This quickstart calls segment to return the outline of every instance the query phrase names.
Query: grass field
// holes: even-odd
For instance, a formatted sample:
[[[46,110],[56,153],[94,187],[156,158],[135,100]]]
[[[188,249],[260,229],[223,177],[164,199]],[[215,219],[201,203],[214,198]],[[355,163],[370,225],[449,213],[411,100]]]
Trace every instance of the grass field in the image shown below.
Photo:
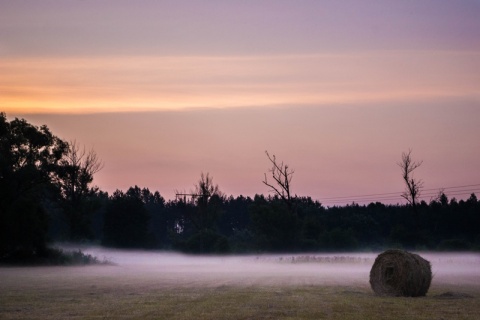
[[[168,268],[161,265],[154,268],[143,266],[111,266],[0,268],[0,319],[480,319],[480,280],[475,272],[458,278],[447,276],[439,270],[426,297],[418,298],[388,298],[375,296],[368,285],[368,272],[365,280],[365,272],[368,268],[368,262],[355,267],[359,272],[348,272],[344,264],[334,264],[326,271],[318,264],[283,265],[278,269],[272,269],[272,263],[262,263],[254,268],[246,263],[236,269],[232,268],[237,262],[202,263],[190,265],[178,263]],[[328,274],[334,270],[340,272]]]

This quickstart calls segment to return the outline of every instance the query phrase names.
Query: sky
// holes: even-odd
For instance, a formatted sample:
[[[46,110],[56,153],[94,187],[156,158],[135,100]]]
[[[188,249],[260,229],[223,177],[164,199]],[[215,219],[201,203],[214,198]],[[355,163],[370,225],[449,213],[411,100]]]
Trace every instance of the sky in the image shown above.
[[[37,125],[45,124],[59,137],[94,149],[106,165],[93,182],[108,193],[136,185],[158,191],[167,199],[173,199],[176,191],[190,191],[202,172],[209,173],[227,196],[266,194],[270,191],[261,183],[270,166],[265,150],[295,170],[292,182],[292,193],[313,198],[327,205],[374,201],[402,203],[400,195],[404,188],[398,164],[402,153],[411,149],[413,158],[424,162],[414,175],[424,181],[424,199],[428,201],[442,188],[453,196],[464,199],[472,191],[480,192],[480,0],[372,1],[215,1],[42,0],[0,1],[0,109],[11,119],[19,117]]]

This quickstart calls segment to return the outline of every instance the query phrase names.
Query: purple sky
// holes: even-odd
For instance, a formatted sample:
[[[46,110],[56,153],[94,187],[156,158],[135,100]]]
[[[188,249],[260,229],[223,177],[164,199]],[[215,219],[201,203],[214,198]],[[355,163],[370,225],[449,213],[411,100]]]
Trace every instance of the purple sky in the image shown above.
[[[137,1],[0,1],[0,111],[6,111],[8,117],[23,117],[36,124],[46,124],[60,137],[94,148],[106,164],[94,181],[107,192],[136,185],[160,191],[166,198],[172,198],[175,190],[190,190],[202,171],[209,172],[226,194],[247,195],[269,192],[260,182],[269,168],[265,149],[294,168],[293,191],[300,195],[309,195],[327,204],[335,204],[331,197],[403,191],[398,163],[402,153],[412,147],[414,158],[425,161],[415,174],[424,180],[426,189],[480,184],[480,125],[480,1]],[[384,202],[402,202],[397,194]],[[425,191],[425,199],[429,200],[434,191]]]

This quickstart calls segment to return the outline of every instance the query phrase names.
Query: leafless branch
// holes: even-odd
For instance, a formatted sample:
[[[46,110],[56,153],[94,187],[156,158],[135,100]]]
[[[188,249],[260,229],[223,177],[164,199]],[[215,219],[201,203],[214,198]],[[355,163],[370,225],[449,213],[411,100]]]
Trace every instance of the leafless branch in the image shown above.
[[[67,152],[62,163],[64,170],[62,177],[63,182],[62,187],[65,198],[75,200],[81,197],[88,192],[89,185],[93,180],[93,175],[101,170],[104,165],[94,150],[92,149],[87,152],[85,147],[81,148],[74,139],[69,145]]]
[[[415,208],[417,201],[423,187],[423,181],[419,179],[414,178],[412,173],[416,169],[422,165],[423,161],[413,161],[411,155],[412,150],[410,148],[409,151],[402,153],[402,161],[397,163],[402,170],[402,177],[405,182],[406,186],[406,190],[401,196],[404,198]]]
[[[284,164],[283,162],[279,163],[277,161],[275,155],[270,156],[267,150],[265,152],[272,165],[272,167],[269,171],[272,177],[275,182],[275,184],[270,183],[267,178],[267,174],[265,172],[263,183],[271,189],[270,191],[274,192],[278,196],[290,207],[292,202],[291,192],[290,188],[294,170],[290,169],[288,165]]]

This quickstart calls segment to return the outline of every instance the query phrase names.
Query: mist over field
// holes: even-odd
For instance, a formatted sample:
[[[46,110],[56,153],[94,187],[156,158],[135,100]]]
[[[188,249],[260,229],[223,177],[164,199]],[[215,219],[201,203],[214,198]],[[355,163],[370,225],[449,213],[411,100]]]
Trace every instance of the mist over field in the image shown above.
[[[369,285],[369,272],[378,253],[283,254],[210,256],[187,255],[173,252],[114,250],[99,247],[61,246],[63,250],[79,250],[112,263],[82,266],[0,267],[0,314],[10,319],[56,319],[101,318],[116,319],[120,318],[155,319],[217,319],[221,318],[242,319],[290,319],[294,318],[315,319],[478,319],[480,280],[480,255],[476,253],[441,253],[417,252],[432,263],[433,280],[426,297],[420,298],[377,297]]]
[[[152,281],[157,284],[172,286],[211,286],[234,285],[248,286],[253,285],[329,285],[352,286],[369,286],[369,273],[378,253],[333,253],[273,254],[212,256],[190,255],[171,252],[120,250],[98,247],[61,247],[65,250],[73,250],[80,249],[85,253],[114,264],[110,266],[83,267],[81,273],[87,274],[92,271],[92,276],[120,277],[120,279],[129,279],[141,281]],[[431,262],[433,278],[432,285],[441,284],[476,286],[480,285],[480,254],[474,253],[442,253],[416,252]]]

